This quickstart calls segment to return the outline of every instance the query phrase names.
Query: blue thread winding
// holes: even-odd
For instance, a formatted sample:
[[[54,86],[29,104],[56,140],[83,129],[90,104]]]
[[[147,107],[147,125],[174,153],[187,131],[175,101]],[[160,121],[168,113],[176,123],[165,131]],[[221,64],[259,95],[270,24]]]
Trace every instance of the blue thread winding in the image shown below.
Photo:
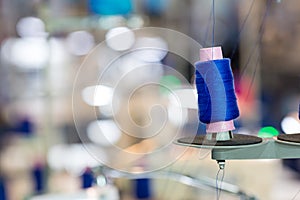
[[[220,60],[215,60],[203,62],[199,62],[195,63],[196,69],[196,84],[198,96],[199,116],[200,122],[207,123],[223,121],[229,121],[234,119],[239,116],[239,111],[235,94],[233,77],[230,65],[230,59],[218,59]]]

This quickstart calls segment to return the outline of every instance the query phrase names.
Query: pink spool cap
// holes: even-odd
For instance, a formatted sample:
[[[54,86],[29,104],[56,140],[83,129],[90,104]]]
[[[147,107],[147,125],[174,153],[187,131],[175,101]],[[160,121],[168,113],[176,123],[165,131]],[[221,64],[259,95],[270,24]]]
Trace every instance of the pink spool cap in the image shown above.
[[[223,56],[221,47],[212,47],[208,48],[204,48],[200,49],[200,61],[202,62],[206,61],[219,59],[223,59]]]

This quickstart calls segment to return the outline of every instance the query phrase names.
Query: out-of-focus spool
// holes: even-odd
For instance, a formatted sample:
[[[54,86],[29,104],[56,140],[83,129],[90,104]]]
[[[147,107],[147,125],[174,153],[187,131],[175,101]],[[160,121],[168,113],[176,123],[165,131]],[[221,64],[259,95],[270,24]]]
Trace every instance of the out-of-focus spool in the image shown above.
[[[4,177],[3,179],[0,175],[0,199],[3,200],[8,200],[6,192],[6,188]]]

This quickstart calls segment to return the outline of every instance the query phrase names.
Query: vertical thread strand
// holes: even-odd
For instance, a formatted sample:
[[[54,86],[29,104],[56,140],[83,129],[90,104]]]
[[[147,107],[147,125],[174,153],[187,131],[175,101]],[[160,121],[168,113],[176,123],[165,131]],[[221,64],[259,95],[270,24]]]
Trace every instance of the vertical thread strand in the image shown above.
[[[209,17],[208,21],[206,25],[206,29],[205,36],[203,44],[208,45],[209,45],[208,38],[209,33],[211,25],[212,18],[213,12],[213,7],[211,6]]]
[[[245,26],[246,22],[247,22],[252,10],[253,9],[255,0],[252,0],[252,2],[248,11],[245,18],[242,23],[240,30],[237,37],[237,41],[234,46],[233,50],[230,57],[232,59],[236,52],[238,46],[240,42],[240,38]]]
[[[216,176],[216,200],[219,200],[221,195],[222,188],[222,184],[224,180],[225,172],[225,170],[223,169],[219,169]],[[219,182],[219,178],[220,172],[222,172],[222,176],[220,180],[220,184]]]
[[[213,48],[215,45],[215,0],[212,0],[212,5],[213,3],[212,8],[212,19],[213,17],[212,22],[213,20],[212,25],[212,58],[214,58],[213,54],[214,54]]]
[[[252,57],[253,56],[256,49],[259,45],[261,41],[263,34],[266,21],[266,19],[269,13],[269,8],[270,10],[272,0],[268,0],[267,3],[264,15],[263,14],[262,22],[259,28],[259,34],[258,38],[255,43],[246,62],[244,67],[243,68],[243,69],[240,74],[242,78],[244,74],[245,73],[248,66]]]

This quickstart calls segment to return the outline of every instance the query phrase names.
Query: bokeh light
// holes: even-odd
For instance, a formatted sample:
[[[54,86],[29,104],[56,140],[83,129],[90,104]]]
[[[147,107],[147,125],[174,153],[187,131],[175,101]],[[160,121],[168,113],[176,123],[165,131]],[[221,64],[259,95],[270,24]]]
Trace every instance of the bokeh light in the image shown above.
[[[197,99],[197,93],[196,89],[178,89],[173,91],[173,93],[177,95],[175,96],[180,99],[181,105],[182,107],[192,109],[198,109],[198,103],[196,99]],[[172,95],[171,93],[170,95]]]
[[[258,135],[259,137],[264,138],[270,138],[278,135],[279,133],[279,131],[275,128],[271,126],[266,126],[268,127],[264,127],[259,130]]]
[[[49,46],[47,41],[45,38],[41,38],[27,37],[29,38],[16,39],[11,47],[10,62],[16,66],[22,69],[37,69],[44,68],[47,64],[49,57]]]
[[[94,47],[95,43],[94,38],[92,34],[86,31],[77,31],[69,34],[66,39],[67,45],[70,52],[75,55],[80,56],[85,55]]]
[[[98,161],[93,157],[92,157],[86,149],[80,144],[70,144],[72,145],[64,144],[58,144],[51,147],[48,152],[47,160],[49,165],[51,169],[59,171],[67,170],[70,174],[77,176],[81,175],[87,167],[95,167],[100,165]],[[98,153],[103,155],[103,157],[106,157],[104,153],[98,149]]]
[[[135,40],[135,36],[133,32],[129,28],[125,27],[115,27],[117,28],[110,29],[105,36],[107,45],[112,49],[118,51],[122,51],[130,49],[133,45]]]
[[[138,38],[133,48],[137,51],[135,53],[136,59],[142,60],[146,62],[159,62],[167,55],[168,51],[168,46],[164,39],[163,39],[159,37],[141,37],[139,38]]]
[[[94,106],[103,106],[108,105],[112,102],[113,94],[113,88],[103,85],[99,85],[95,86],[90,86],[83,89],[82,93],[82,97],[85,102],[89,105]]]
[[[289,134],[300,133],[300,121],[290,116],[286,116],[286,118],[285,116],[281,122],[281,127],[284,133]]]
[[[168,94],[175,89],[180,87],[181,85],[181,80],[176,77],[172,75],[166,75],[168,76],[163,76],[160,81],[160,85],[161,85],[160,89],[161,93],[166,94]]]
[[[47,34],[45,31],[45,26],[44,22],[40,19],[35,17],[24,17],[26,18],[21,18],[18,22],[16,26],[17,33],[22,37],[43,37],[47,35]]]
[[[121,131],[113,120],[97,120],[90,123],[87,128],[87,132],[89,139],[93,142],[102,146],[110,146],[114,144],[120,139],[121,135]]]

